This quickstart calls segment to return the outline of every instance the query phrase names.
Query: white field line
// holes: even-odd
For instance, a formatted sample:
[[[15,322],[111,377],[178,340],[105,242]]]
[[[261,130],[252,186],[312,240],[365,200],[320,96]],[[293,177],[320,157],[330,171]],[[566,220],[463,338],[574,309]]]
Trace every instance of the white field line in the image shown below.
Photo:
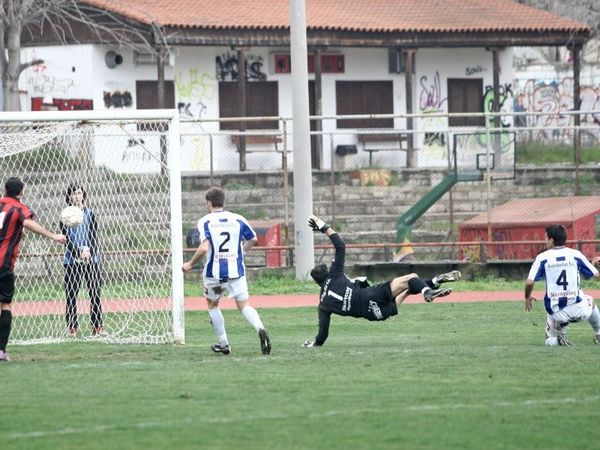
[[[221,418],[199,417],[178,420],[141,422],[128,425],[122,424],[109,424],[83,428],[65,428],[53,430],[21,432],[13,432],[6,434],[9,439],[28,439],[77,434],[102,433],[113,430],[157,428],[166,428],[184,425],[192,425],[199,422],[208,423],[228,424],[268,420],[284,420],[291,419],[295,415],[277,414],[271,414],[258,417]],[[503,408],[528,407],[567,404],[591,403],[600,401],[600,395],[581,398],[570,397],[551,399],[532,399],[520,401],[503,401],[490,403],[468,404],[461,403],[455,404],[434,404],[403,407],[403,410],[420,412],[425,411],[431,411]],[[308,418],[319,418],[337,416],[356,416],[367,413],[380,413],[384,410],[373,408],[353,410],[333,410],[309,414]]]

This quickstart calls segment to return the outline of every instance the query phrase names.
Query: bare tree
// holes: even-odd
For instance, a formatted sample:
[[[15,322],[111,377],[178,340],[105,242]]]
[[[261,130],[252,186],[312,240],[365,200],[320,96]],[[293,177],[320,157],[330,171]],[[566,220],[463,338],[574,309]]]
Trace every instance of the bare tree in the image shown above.
[[[563,1],[551,0],[551,11],[562,16],[570,18],[586,24],[592,28],[591,39],[585,46],[582,52],[582,62],[589,63],[595,64],[600,63],[600,3],[596,0],[571,0]]]
[[[567,17],[588,25],[592,28],[591,39],[583,49],[582,56],[583,63],[596,63],[600,62],[600,4],[599,0],[516,0],[520,3],[548,11],[560,16]],[[566,53],[569,49],[569,42],[565,42],[564,48],[548,47],[537,48],[537,51],[542,60],[552,65],[558,62],[566,62]]]
[[[0,44],[0,71],[2,75],[3,103],[3,111],[19,111],[20,107],[18,84],[19,77],[26,68],[45,62],[41,59],[21,62],[21,49],[24,38],[32,43],[41,40],[63,44],[74,44],[89,42],[100,44],[107,43],[148,51],[155,52],[157,43],[162,45],[166,41],[161,34],[161,27],[149,19],[149,24],[137,23],[111,12],[95,6],[93,1],[63,0],[0,0],[0,29],[2,33]],[[118,5],[119,0],[113,0],[114,5]]]
[[[586,24],[592,28],[592,37],[596,38],[600,37],[600,3],[596,0],[574,0],[562,1],[552,0],[552,11],[562,16],[568,17]]]

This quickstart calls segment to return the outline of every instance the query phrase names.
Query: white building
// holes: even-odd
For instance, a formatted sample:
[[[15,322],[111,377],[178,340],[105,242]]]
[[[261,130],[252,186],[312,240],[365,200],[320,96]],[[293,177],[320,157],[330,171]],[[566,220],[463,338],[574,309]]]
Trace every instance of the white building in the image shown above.
[[[513,101],[512,45],[556,45],[568,36],[579,45],[587,40],[590,30],[582,24],[509,1],[468,1],[448,0],[443,11],[438,10],[439,1],[347,0],[352,9],[337,9],[333,0],[308,0],[307,7],[309,52],[321,54],[321,73],[310,73],[311,114],[326,116],[361,114],[451,113],[511,109]],[[164,64],[165,107],[179,108],[181,119],[195,119],[249,116],[292,116],[292,91],[289,50],[289,7],[287,1],[226,2],[181,0],[155,2],[92,0],[87,3],[113,11],[141,26],[158,21],[167,39],[169,54]],[[20,78],[21,110],[66,109],[154,108],[160,106],[157,96],[157,57],[105,44],[59,45],[47,36],[32,39],[23,50],[22,61],[40,58],[45,62],[26,70]],[[332,150],[339,145],[369,146],[358,141],[362,129],[419,130],[411,142],[399,144],[420,150],[407,162],[408,152],[401,152],[404,164],[419,166],[444,165],[447,158],[447,129],[484,125],[482,117],[454,118],[434,117],[412,121],[401,118],[372,122],[360,120],[347,123],[324,119],[321,130],[327,134],[320,143],[313,142],[313,167],[331,168]],[[188,172],[209,170],[211,142],[206,132],[227,132],[238,128],[235,123],[200,122],[182,126],[184,167]],[[211,138],[215,165],[231,170],[240,164],[237,148],[229,135],[217,135]],[[281,168],[281,154],[246,155],[249,168]],[[240,109],[237,59],[246,59],[245,115]],[[143,164],[133,145],[123,147],[123,160]],[[263,123],[247,127],[282,131],[282,123]],[[413,55],[412,77],[406,77],[404,66]],[[375,142],[375,146],[395,148],[399,142]],[[372,153],[359,151],[359,157],[367,161]],[[377,152],[374,158],[386,159],[385,152]],[[309,67],[314,65],[314,55],[309,56]],[[246,142],[247,151],[252,150],[252,142]],[[321,91],[320,103],[314,91]]]

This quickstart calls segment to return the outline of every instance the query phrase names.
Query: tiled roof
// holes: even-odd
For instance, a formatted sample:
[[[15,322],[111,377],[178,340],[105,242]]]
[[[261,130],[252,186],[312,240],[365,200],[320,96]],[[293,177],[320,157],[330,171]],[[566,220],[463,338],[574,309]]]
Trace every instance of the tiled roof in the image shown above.
[[[307,27],[314,30],[336,30],[378,32],[431,32],[566,31],[570,30],[589,32],[589,27],[581,23],[508,0],[306,0]],[[225,29],[276,29],[289,28],[289,0],[83,0],[89,4],[112,11],[143,23],[155,23],[165,26],[192,28]]]

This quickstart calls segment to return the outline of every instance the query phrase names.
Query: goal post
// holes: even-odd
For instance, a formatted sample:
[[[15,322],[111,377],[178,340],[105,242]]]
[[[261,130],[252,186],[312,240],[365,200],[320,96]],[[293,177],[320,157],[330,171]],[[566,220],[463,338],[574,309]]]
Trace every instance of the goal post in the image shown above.
[[[74,247],[92,247],[92,257],[87,260],[44,237],[25,230],[15,268],[14,318],[10,344],[46,343],[78,340],[114,343],[185,343],[184,325],[183,246],[179,120],[177,110],[145,110],[111,111],[91,111],[0,113],[0,170],[3,175],[2,184],[11,176],[20,177],[25,183],[22,202],[31,208],[37,221],[52,232],[60,232],[60,213],[69,201],[72,187],[85,193],[86,218],[82,226],[66,230]]]

